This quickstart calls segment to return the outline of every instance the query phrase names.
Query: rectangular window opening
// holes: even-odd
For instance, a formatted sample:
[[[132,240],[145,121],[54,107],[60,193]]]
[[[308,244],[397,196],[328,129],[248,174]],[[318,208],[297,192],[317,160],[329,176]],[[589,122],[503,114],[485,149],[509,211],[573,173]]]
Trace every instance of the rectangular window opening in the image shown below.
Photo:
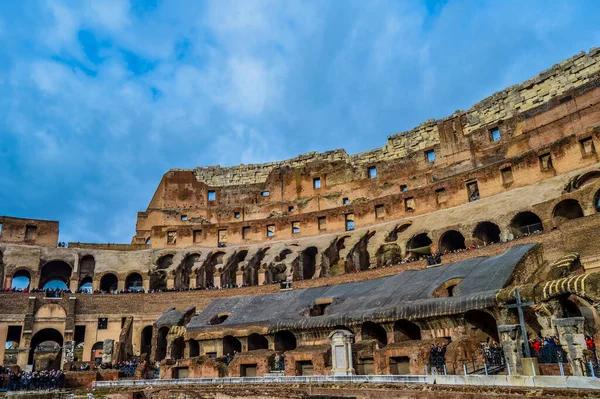
[[[376,205],[375,208],[375,214],[376,218],[383,218],[385,215],[385,209],[384,205],[380,204],[382,205]]]
[[[196,243],[201,241],[202,237],[202,230],[194,230],[193,233],[193,242]]]
[[[345,217],[345,230],[347,231],[351,231],[355,229],[354,214],[346,214]]]
[[[187,221],[188,218],[187,215],[181,215],[181,221]]]
[[[275,235],[275,225],[267,225],[266,231],[267,237],[274,237]]]
[[[408,189],[407,185],[403,184],[401,185],[400,186],[400,190],[401,192],[405,192],[409,190]]]
[[[551,155],[548,153],[539,156],[540,167],[542,171],[545,171],[553,169],[552,160]]]
[[[245,241],[246,240],[250,238],[251,228],[250,226],[244,226],[242,229],[242,237]]]
[[[167,244],[175,244],[176,242],[177,236],[176,231],[168,231],[167,234]]]
[[[300,222],[298,221],[294,221],[296,222],[292,222],[292,234],[296,234],[300,233]]]
[[[321,179],[319,178],[313,178],[313,188],[316,189],[320,189],[321,187]]]
[[[99,318],[98,321],[98,330],[107,329],[108,321],[108,319],[106,318]]]
[[[427,162],[431,163],[435,162],[436,158],[436,155],[434,150],[433,149],[431,150],[425,151],[425,155]]]
[[[467,190],[469,198],[469,202],[472,202],[480,199],[480,196],[478,187],[478,183],[479,182],[475,181],[473,182],[467,183]]]
[[[222,229],[218,230],[218,247],[225,247],[227,246],[227,242],[228,236],[227,229]]]
[[[34,239],[37,231],[37,226],[33,225],[26,225],[25,236],[25,241],[29,241]]]
[[[210,191],[209,190],[207,195],[208,201],[215,201],[216,199],[216,192],[213,190]]]
[[[327,224],[326,217],[324,216],[320,217],[318,217],[318,229],[321,230],[326,230]]]
[[[293,213],[295,210],[294,206],[289,206],[288,208],[288,212],[291,213]]]
[[[347,198],[343,198],[343,205],[348,205],[349,203],[349,199]]]
[[[368,177],[372,179],[377,177],[377,171],[376,167],[369,167],[368,170]]]
[[[234,212],[234,217],[235,219],[239,219],[241,216],[240,212]]]
[[[413,197],[409,197],[404,200],[405,210],[405,211],[409,212],[413,212],[415,209],[415,201]]]
[[[501,137],[500,131],[498,127],[494,128],[489,131],[491,141],[494,142],[500,141]]]
[[[443,188],[441,188],[436,190],[436,196],[438,205],[439,204],[445,203],[447,201],[447,197],[446,190]]]
[[[580,140],[581,148],[583,155],[590,155],[594,153],[595,153],[595,148],[593,140],[591,137],[582,140]]]
[[[270,192],[268,191],[262,191],[261,194],[262,197],[266,197],[270,196]]]
[[[509,166],[502,169],[501,168],[501,173],[503,184],[509,184],[513,182],[514,181],[512,167]]]

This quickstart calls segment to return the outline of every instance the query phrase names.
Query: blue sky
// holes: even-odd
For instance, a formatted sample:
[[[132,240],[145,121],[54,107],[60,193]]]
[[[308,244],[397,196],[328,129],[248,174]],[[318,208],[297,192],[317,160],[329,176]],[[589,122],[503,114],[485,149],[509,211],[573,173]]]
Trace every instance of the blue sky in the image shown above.
[[[599,11],[595,1],[380,1],[344,0],[287,1],[111,0],[28,0],[0,1],[0,215],[60,220],[61,241],[106,242],[129,242],[135,231],[136,212],[145,209],[162,175],[170,168],[267,162],[288,158],[304,152],[344,148],[351,154],[384,145],[389,134],[407,130],[428,119],[444,117],[510,85],[526,79],[576,53],[600,45]]]

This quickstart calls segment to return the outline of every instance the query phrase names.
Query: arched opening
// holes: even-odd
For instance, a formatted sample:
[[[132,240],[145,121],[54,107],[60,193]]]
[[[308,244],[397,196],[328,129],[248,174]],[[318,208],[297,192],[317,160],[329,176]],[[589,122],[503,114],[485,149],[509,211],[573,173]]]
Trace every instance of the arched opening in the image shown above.
[[[146,359],[150,358],[152,343],[152,332],[153,327],[151,326],[147,326],[142,329],[141,336],[141,341],[140,354],[142,355],[146,354]]]
[[[295,336],[292,332],[284,330],[285,331],[279,331],[275,334],[274,338],[275,342],[275,351],[287,351],[296,349],[297,345],[297,341]]]
[[[573,199],[566,199],[561,201],[554,207],[553,214],[553,220],[555,225],[559,225],[564,222],[568,220],[584,217],[583,211],[578,201]]]
[[[176,360],[184,358],[184,354],[185,342],[183,337],[178,337],[172,341],[171,350],[171,359]]]
[[[267,248],[258,252],[252,259],[249,259],[247,264],[244,269],[244,283],[249,286],[254,286],[258,285],[258,273],[260,266],[260,262],[265,256],[269,248]]]
[[[419,326],[407,320],[399,320],[394,323],[394,341],[395,343],[412,340],[421,340],[421,330]]]
[[[11,286],[12,289],[20,291],[27,290],[30,288],[31,276],[28,270],[23,269],[20,270],[16,271],[13,275]]]
[[[214,275],[216,266],[222,264],[225,253],[223,252],[216,252],[210,256],[209,260],[205,262],[203,266],[197,271],[197,287],[210,288],[214,288]]]
[[[95,269],[95,258],[91,255],[85,255],[80,259],[79,266],[79,277],[80,281],[87,278],[92,279],[94,275]]]
[[[223,355],[228,356],[234,356],[236,352],[237,353],[241,352],[241,350],[242,346],[240,341],[236,338],[232,336],[228,335],[223,338]]]
[[[495,224],[491,222],[485,221],[477,224],[473,232],[473,237],[478,240],[478,244],[483,245],[500,242],[500,228]]]
[[[395,227],[386,238],[385,242],[394,242],[398,240],[398,236],[401,232],[402,233],[408,229],[412,224],[413,223],[403,223],[405,224],[400,224]]]
[[[543,232],[543,228],[541,219],[534,213],[529,211],[525,211],[519,213],[512,218],[510,225],[514,235],[518,237],[535,233]]]
[[[61,365],[61,360],[63,340],[63,336],[58,330],[51,328],[45,328],[34,334],[31,340],[28,361],[28,365],[32,365],[34,370],[40,371],[41,370],[60,369]]]
[[[248,253],[247,249],[239,251],[233,256],[225,267],[221,275],[221,282],[222,286],[227,286],[231,287],[236,286],[237,282],[237,273],[239,269],[240,263],[244,261]]]
[[[102,277],[100,281],[100,290],[104,292],[113,292],[117,290],[118,284],[118,279],[116,275],[112,273],[107,273],[102,276]]]
[[[43,266],[41,270],[39,284],[39,288],[46,289],[67,289],[68,287],[72,271],[71,267],[65,261],[50,261]]]
[[[167,336],[169,331],[169,327],[163,326],[158,330],[157,337],[156,354],[155,358],[157,361],[161,361],[166,358],[167,344]]]
[[[144,291],[143,290],[143,280],[142,276],[138,273],[134,272],[129,274],[126,278],[125,285],[125,289],[129,291],[136,292]]]
[[[102,341],[100,341],[95,343],[92,347],[91,351],[91,355],[90,360],[98,364],[102,363],[103,349],[104,346]]]
[[[594,204],[595,210],[596,212],[600,212],[600,190],[598,190],[595,195],[594,198]]]
[[[157,268],[159,270],[163,270],[167,269],[172,265],[174,256],[173,254],[162,255],[156,262]]]
[[[449,230],[444,233],[440,238],[439,247],[440,252],[451,252],[464,249],[466,248],[465,243],[465,239],[463,235],[459,232],[455,230]]]
[[[217,325],[221,324],[228,319],[229,315],[230,314],[219,314],[212,317],[209,322],[210,325]]]
[[[384,328],[380,324],[372,322],[367,321],[362,324],[361,329],[361,333],[362,341],[371,340],[376,340],[381,348],[387,345],[387,334]]]
[[[93,282],[92,277],[85,277],[80,280],[79,287],[79,292],[84,293],[92,293],[93,289]]]
[[[176,289],[180,290],[185,289],[189,289],[190,285],[190,277],[194,264],[200,260],[201,254],[197,253],[193,253],[186,256],[181,264],[177,268],[174,281],[174,285]]]
[[[268,349],[268,342],[267,338],[259,334],[253,333],[248,336],[248,350],[251,351],[253,350]]]
[[[488,313],[483,311],[475,310],[471,310],[466,312],[464,318],[466,323],[477,333],[483,333],[487,339],[491,339],[499,343],[499,338],[496,321],[494,317]]]
[[[302,252],[302,270],[301,274],[303,280],[312,279],[314,276],[316,268],[316,257],[319,250],[315,247],[309,247]]]
[[[156,269],[150,272],[150,289],[155,290],[166,290],[167,286],[167,269],[172,265],[174,256],[175,255],[169,254],[162,256],[156,261]]]
[[[195,357],[200,356],[200,347],[199,342],[193,339],[190,339],[188,343],[189,347],[189,357]]]
[[[426,233],[421,233],[411,238],[407,244],[407,251],[412,255],[410,256],[418,257],[431,254],[430,246],[432,243],[432,241]]]

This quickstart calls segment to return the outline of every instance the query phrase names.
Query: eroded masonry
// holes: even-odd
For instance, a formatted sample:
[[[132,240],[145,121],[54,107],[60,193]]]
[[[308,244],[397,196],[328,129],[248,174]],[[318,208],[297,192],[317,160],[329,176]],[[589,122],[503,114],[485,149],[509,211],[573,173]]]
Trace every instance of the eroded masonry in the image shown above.
[[[600,249],[600,163],[600,50],[594,49],[556,65],[524,83],[513,86],[445,119],[428,121],[412,130],[390,136],[384,147],[351,156],[343,150],[305,154],[289,160],[269,164],[170,170],[164,175],[146,210],[139,212],[132,242],[128,245],[71,243],[58,248],[58,222],[2,217],[0,236],[0,359],[23,369],[80,366],[83,362],[119,362],[137,358],[135,377],[154,375],[162,378],[325,374],[423,374],[425,366],[460,370],[466,362],[486,361],[481,344],[502,343],[503,361],[520,373],[524,347],[515,302],[515,289],[530,306],[523,308],[528,338],[554,337],[572,374],[580,374],[593,352],[584,337],[600,337]],[[69,372],[67,382],[84,385],[99,377],[96,373]],[[558,373],[553,363],[540,361],[540,373]],[[50,295],[42,289],[67,286],[71,291]],[[443,348],[443,358],[432,355],[431,344]]]

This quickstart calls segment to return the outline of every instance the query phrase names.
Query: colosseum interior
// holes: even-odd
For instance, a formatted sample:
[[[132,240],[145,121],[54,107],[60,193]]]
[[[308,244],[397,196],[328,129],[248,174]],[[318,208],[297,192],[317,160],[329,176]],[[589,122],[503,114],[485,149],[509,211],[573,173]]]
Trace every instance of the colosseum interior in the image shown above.
[[[522,308],[528,337],[556,336],[564,344],[571,374],[582,373],[578,365],[589,356],[583,336],[600,337],[600,250],[600,163],[600,49],[592,49],[562,62],[523,83],[508,88],[444,119],[427,121],[412,130],[389,136],[385,146],[351,156],[341,149],[266,164],[170,170],[163,176],[146,210],[138,212],[135,233],[130,244],[93,244],[74,242],[58,246],[59,222],[0,217],[0,268],[2,288],[0,307],[0,359],[21,369],[66,368],[88,362],[117,362],[139,359],[134,378],[146,378],[151,373],[160,378],[286,375],[329,375],[336,367],[330,341],[333,331],[352,337],[350,374],[422,374],[431,361],[431,346],[446,344],[445,367],[450,370],[482,358],[481,343],[500,342],[513,373],[522,371],[518,309],[513,306],[516,291],[534,305]],[[67,383],[85,385],[97,379],[119,378],[90,373],[67,373]],[[540,364],[540,374],[558,373],[552,364]],[[50,286],[66,289],[57,295],[42,291]],[[45,342],[55,342],[56,351],[42,349]]]

